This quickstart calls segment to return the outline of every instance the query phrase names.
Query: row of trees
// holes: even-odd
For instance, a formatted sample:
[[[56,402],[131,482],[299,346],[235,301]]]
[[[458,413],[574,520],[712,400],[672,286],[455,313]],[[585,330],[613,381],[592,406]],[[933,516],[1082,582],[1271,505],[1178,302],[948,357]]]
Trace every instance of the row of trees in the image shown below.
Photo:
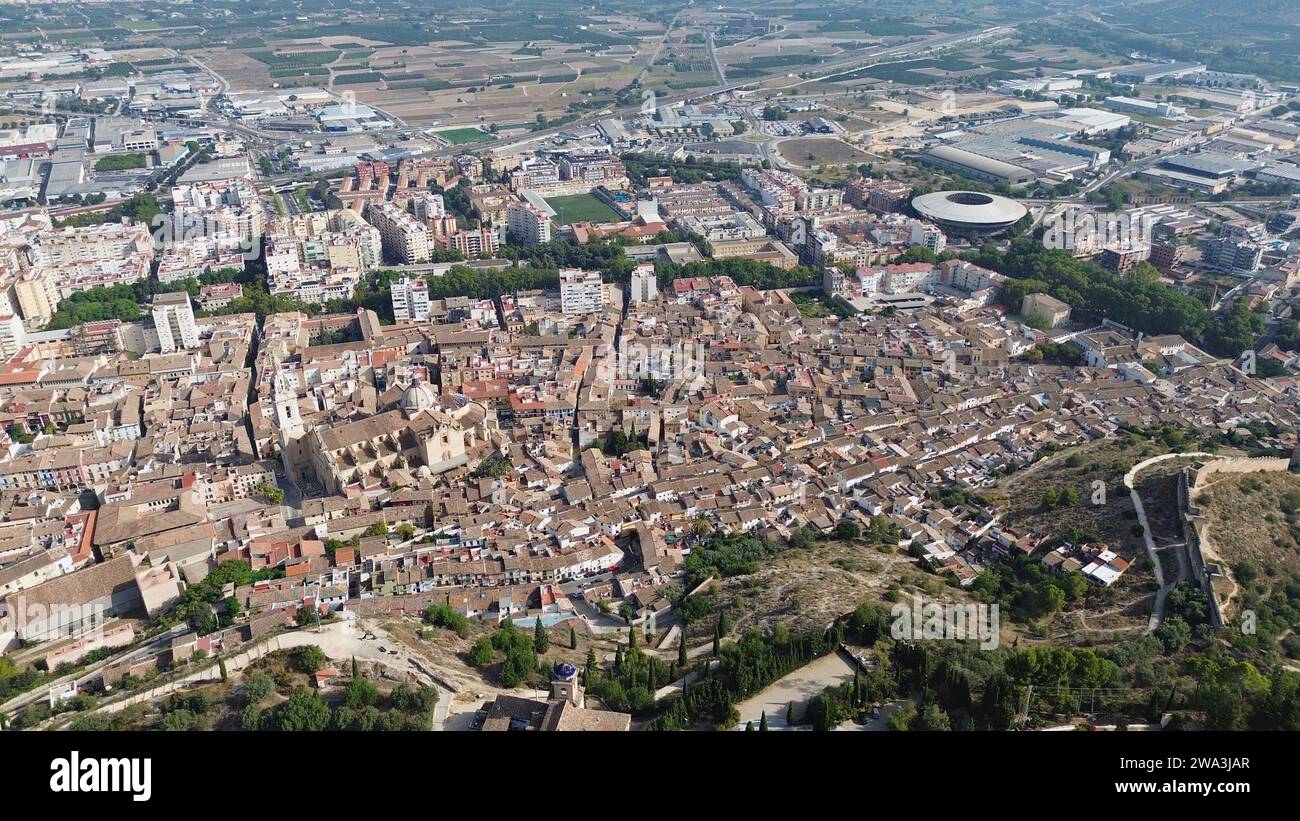
[[[656,176],[670,176],[675,183],[690,184],[709,181],[739,180],[743,167],[733,161],[717,161],[699,158],[689,155],[680,161],[657,157],[645,157],[634,154],[622,154],[621,159],[630,181],[639,186],[645,185],[647,177]]]
[[[716,665],[705,668],[705,678],[698,683],[688,684],[681,695],[669,697],[662,705],[664,711],[650,723],[650,730],[687,730],[704,721],[724,729],[733,726],[740,720],[736,704],[774,681],[832,650],[843,635],[843,625],[825,632],[797,633],[783,631],[764,636],[756,630],[748,631],[737,643],[723,642],[719,648]]]
[[[145,225],[153,225],[155,219],[162,211],[155,195],[151,193],[140,193],[106,210],[74,215],[63,219],[56,220],[55,227],[83,227],[107,223],[119,223],[124,216]]]
[[[88,322],[115,319],[133,322],[141,317],[141,304],[147,303],[155,294],[184,290],[197,297],[200,286],[225,282],[244,281],[243,270],[227,268],[203,274],[198,280],[192,278],[165,283],[150,278],[109,286],[102,286],[75,292],[62,300],[45,329],[63,329]]]
[[[683,264],[667,262],[657,262],[655,268],[659,287],[663,288],[671,285],[674,280],[681,278],[729,276],[740,286],[752,286],[763,290],[803,287],[815,287],[820,285],[821,275],[819,270],[810,266],[797,266],[789,270],[783,269],[766,262],[739,257],[718,260],[713,259]]]

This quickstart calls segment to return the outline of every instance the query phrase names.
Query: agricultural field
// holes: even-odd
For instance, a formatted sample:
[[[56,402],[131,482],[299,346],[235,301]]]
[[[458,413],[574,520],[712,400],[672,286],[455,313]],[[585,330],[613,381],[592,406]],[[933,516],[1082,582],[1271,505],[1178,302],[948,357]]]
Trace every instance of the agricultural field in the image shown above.
[[[700,31],[678,27],[662,44],[653,63],[649,65],[642,81],[644,86],[660,94],[670,94],[714,85],[717,81],[704,34]]]
[[[220,44],[206,44],[192,54],[228,81],[233,91],[254,91],[272,87],[317,86],[355,92],[358,101],[376,107],[415,126],[537,125],[573,117],[614,104],[614,95],[642,73],[664,31],[660,23],[611,17],[579,22],[566,18],[564,24],[544,20],[396,27],[377,22],[319,25],[299,33],[296,26],[269,26],[256,37],[243,37]]]
[[[558,225],[566,225],[576,222],[612,222],[621,219],[618,213],[592,194],[547,197],[546,202],[556,213],[553,221]]]

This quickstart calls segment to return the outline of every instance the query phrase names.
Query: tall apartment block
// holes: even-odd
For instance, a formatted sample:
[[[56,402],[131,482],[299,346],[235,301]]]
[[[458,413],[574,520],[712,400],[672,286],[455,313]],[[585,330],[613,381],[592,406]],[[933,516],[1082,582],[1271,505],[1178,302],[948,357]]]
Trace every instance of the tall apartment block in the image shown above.
[[[384,250],[388,255],[402,264],[413,264],[427,261],[430,255],[431,237],[427,227],[409,213],[391,202],[371,203],[367,210],[367,219],[379,232]]]
[[[199,347],[199,337],[188,293],[184,291],[156,294],[152,304],[152,316],[159,340],[160,348],[163,353],[170,353],[182,349],[191,349]]]
[[[507,221],[509,232],[517,241],[532,245],[549,242],[551,238],[551,221],[549,215],[532,205],[525,203],[510,203],[507,212]]]
[[[632,303],[653,302],[657,297],[657,278],[653,264],[640,264],[632,271],[630,283],[630,298]]]
[[[412,279],[405,277],[391,285],[391,298],[394,317],[397,322],[428,322],[430,318],[430,303],[427,280],[421,278]]]
[[[563,314],[570,316],[599,312],[604,307],[604,288],[599,271],[584,271],[576,269],[567,269],[560,272],[561,305]]]

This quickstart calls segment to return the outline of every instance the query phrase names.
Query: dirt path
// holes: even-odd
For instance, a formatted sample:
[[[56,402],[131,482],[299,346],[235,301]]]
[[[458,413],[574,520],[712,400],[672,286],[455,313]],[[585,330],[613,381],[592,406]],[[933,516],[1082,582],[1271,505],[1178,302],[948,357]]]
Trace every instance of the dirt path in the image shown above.
[[[1166,584],[1163,570],[1152,535],[1152,529],[1148,520],[1141,496],[1137,489],[1136,477],[1144,469],[1154,464],[1171,459],[1183,457],[1189,458],[1212,457],[1213,454],[1201,452],[1163,454],[1149,458],[1133,466],[1124,476],[1124,484],[1130,491],[1131,500],[1143,530],[1143,538],[1156,580],[1159,586],[1154,607],[1148,623],[1147,633],[1154,632],[1163,621],[1167,594],[1181,578]],[[1180,561],[1180,577],[1183,571]]]

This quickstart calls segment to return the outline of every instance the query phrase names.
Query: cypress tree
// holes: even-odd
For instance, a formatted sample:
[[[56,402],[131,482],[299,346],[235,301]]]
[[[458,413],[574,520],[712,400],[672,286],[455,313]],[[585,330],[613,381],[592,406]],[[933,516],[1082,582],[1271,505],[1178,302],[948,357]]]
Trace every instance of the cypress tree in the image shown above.
[[[635,626],[629,626],[628,636],[629,636],[628,646],[630,650],[637,648],[637,636]]]
[[[544,654],[549,647],[549,637],[539,617],[535,621],[533,642],[535,652],[540,655]]]
[[[571,626],[569,636],[569,641],[570,649],[577,649],[577,642],[576,629]]]
[[[786,715],[786,719],[787,725],[792,726],[794,725],[794,719],[793,702],[789,702],[787,708]]]
[[[765,711],[761,712],[759,731],[767,731],[769,729]]]
[[[688,664],[687,650],[685,644],[685,636],[684,631],[679,638],[679,644],[677,660],[677,665],[683,668]]]

